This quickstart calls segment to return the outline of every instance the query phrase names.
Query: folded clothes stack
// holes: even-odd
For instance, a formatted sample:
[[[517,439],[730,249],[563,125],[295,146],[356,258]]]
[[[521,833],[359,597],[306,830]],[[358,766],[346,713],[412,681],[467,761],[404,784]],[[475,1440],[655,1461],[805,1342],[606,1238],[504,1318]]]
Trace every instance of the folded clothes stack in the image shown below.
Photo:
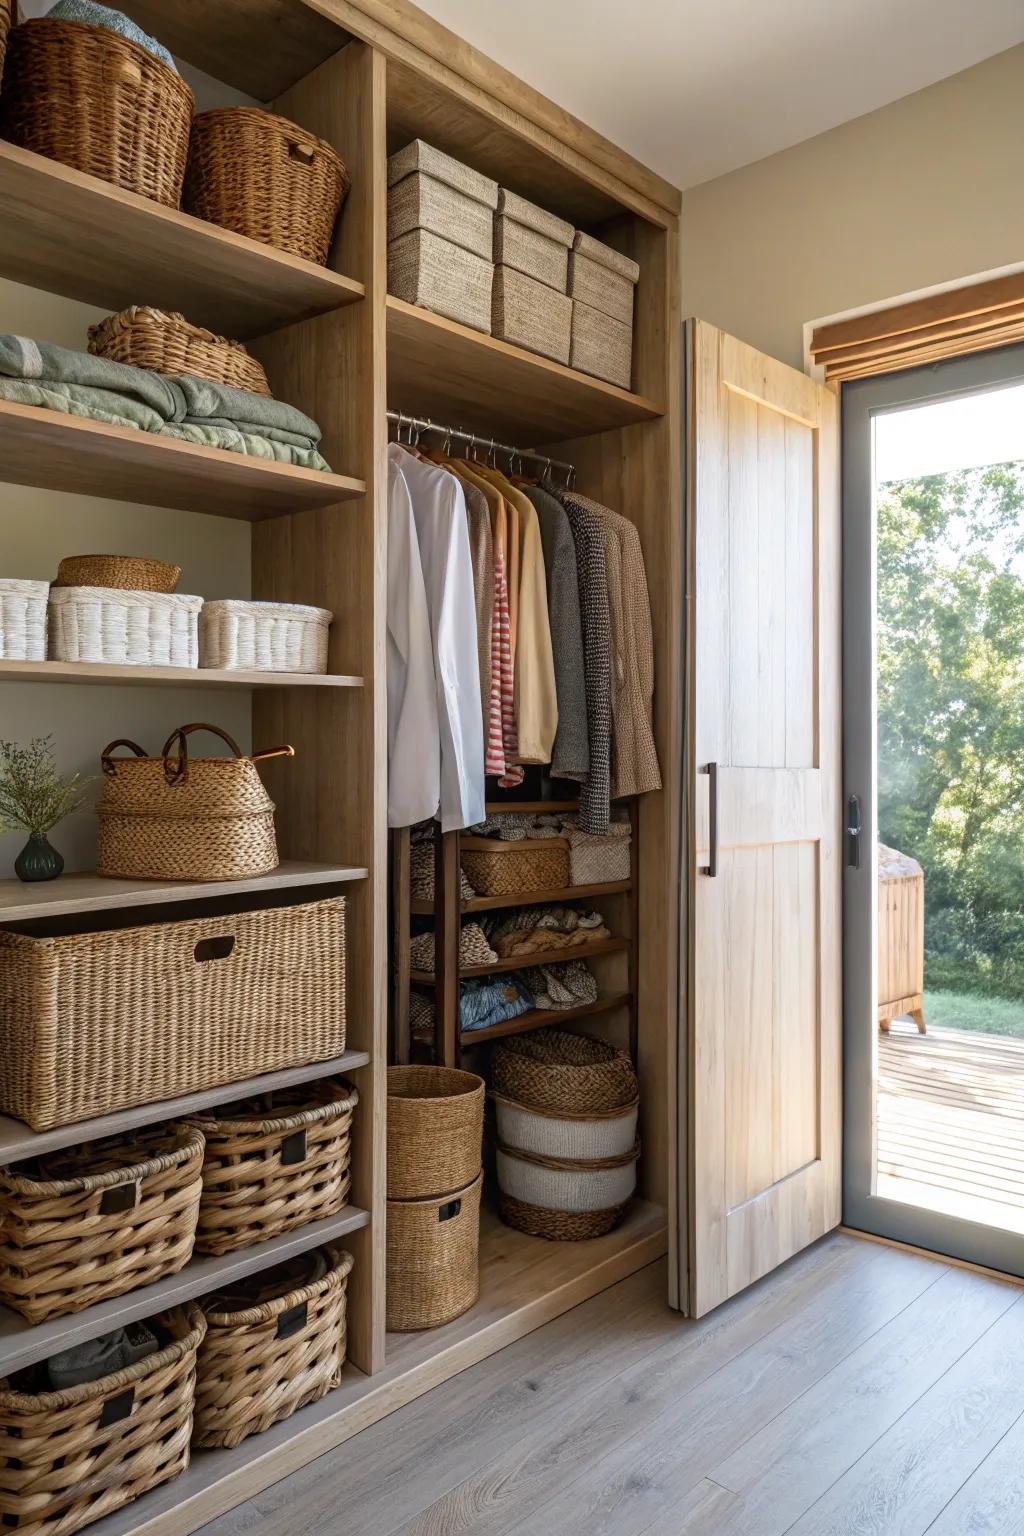
[[[330,467],[318,450],[321,431],[315,420],[284,402],[188,375],[167,376],[98,356],[7,333],[0,336],[0,399],[24,404],[314,470],[329,471]]]

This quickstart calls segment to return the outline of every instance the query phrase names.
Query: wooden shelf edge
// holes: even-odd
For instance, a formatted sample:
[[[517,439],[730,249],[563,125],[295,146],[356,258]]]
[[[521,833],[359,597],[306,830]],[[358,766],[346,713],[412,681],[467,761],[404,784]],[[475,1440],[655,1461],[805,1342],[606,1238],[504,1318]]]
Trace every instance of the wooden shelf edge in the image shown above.
[[[0,681],[131,686],[169,685],[174,686],[248,688],[278,687],[359,688],[365,686],[362,676],[342,674],[284,673],[247,669],[221,669],[62,661],[56,660],[30,661],[0,660]]]
[[[503,909],[529,905],[566,904],[592,897],[602,897],[629,893],[632,889],[632,880],[527,892],[512,896],[468,898],[459,904],[462,913]],[[432,900],[412,898],[410,902],[410,911],[417,915],[433,915],[436,907]]]
[[[633,942],[627,937],[615,937],[608,940],[601,940],[589,946],[578,946],[574,948],[540,952],[528,956],[510,957],[483,965],[459,968],[459,979],[470,979],[540,966],[550,966],[627,951]],[[437,979],[434,973],[414,968],[410,970],[410,979],[417,984],[435,986]]]
[[[465,1049],[475,1045],[549,1026],[612,1011],[621,1007],[628,1007],[631,1001],[631,993],[625,992],[601,996],[594,1003],[580,1005],[574,1008],[555,1010],[543,1010],[533,1009],[515,1018],[482,1029],[460,1031],[460,1047]]]
[[[0,1376],[47,1358],[57,1350],[73,1347],[114,1329],[195,1298],[368,1225],[369,1213],[348,1205],[341,1212],[243,1250],[219,1257],[195,1255],[181,1271],[144,1287],[77,1312],[32,1326],[9,1308],[0,1307]]]

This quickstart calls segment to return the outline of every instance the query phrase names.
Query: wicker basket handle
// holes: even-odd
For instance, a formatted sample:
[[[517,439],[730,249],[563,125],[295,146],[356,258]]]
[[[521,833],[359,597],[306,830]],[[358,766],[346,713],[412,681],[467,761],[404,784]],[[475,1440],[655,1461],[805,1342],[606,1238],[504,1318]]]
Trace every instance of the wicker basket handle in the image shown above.
[[[129,748],[135,756],[141,758],[147,756],[145,750],[132,740],[125,738],[117,738],[106,747],[101,755],[101,769],[106,776],[113,777],[116,773],[116,762],[112,759],[111,755],[116,748],[121,747]]]
[[[313,166],[316,156],[315,151],[294,141],[288,141],[288,152],[290,157],[307,166]]]
[[[208,723],[196,722],[179,727],[172,733],[163,747],[164,773],[168,784],[183,783],[188,780],[188,751],[187,738],[191,733],[201,730],[208,731],[220,737],[227,745],[236,759],[244,757],[239,746],[232,736],[219,727]],[[173,759],[170,754],[172,747],[177,749]]]

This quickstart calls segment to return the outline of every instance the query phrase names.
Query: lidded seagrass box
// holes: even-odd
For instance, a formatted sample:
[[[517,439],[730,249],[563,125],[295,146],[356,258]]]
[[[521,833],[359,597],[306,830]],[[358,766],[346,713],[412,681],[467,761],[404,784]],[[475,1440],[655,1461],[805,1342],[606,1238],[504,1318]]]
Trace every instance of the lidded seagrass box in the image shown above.
[[[570,363],[572,367],[628,389],[631,385],[634,295],[641,269],[635,261],[581,231],[576,231],[569,259],[568,291],[573,300],[572,333]]]
[[[497,183],[421,140],[415,140],[388,161],[388,289],[394,296],[489,334],[491,326],[492,255],[494,211],[498,203]]]

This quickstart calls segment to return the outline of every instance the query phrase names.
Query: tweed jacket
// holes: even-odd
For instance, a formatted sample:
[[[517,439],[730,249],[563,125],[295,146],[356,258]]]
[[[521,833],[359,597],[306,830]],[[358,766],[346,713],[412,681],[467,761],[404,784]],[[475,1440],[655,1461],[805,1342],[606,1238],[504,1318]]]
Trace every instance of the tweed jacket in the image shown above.
[[[583,497],[547,482],[544,488],[554,495],[565,511],[574,540],[584,647],[585,691],[589,745],[589,772],[580,794],[580,824],[584,831],[606,833],[610,818],[611,656],[611,638],[606,564],[602,524]]]
[[[587,723],[583,637],[574,542],[566,514],[557,500],[542,487],[523,487],[537,514],[543,547],[557,700],[558,723],[552,752],[551,773],[557,777],[585,782],[589,769],[589,741]]]

